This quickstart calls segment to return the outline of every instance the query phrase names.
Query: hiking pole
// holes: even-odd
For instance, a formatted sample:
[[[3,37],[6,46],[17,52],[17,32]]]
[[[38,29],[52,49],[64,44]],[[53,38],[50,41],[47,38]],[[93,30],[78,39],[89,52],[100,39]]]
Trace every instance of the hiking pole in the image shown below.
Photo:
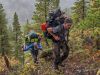
[[[43,30],[43,34],[44,40],[47,46],[49,46],[49,44],[44,31]]]

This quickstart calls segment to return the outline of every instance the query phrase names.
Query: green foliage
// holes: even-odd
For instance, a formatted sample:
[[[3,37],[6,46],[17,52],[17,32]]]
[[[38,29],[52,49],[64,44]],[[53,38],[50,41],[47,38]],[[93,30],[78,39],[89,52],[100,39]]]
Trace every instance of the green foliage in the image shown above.
[[[86,5],[86,1],[84,0],[77,0],[74,4],[73,8],[72,6],[73,16],[72,14],[74,22],[75,23],[77,23],[84,19],[86,16],[86,10],[87,6]]]
[[[13,26],[14,38],[14,40],[17,44],[18,40],[18,35],[19,37],[21,33],[20,29],[20,25],[18,20],[18,16],[16,12],[15,13],[14,15]]]
[[[70,73],[71,69],[73,72],[76,68],[76,66],[79,66],[79,60],[81,65],[85,65],[83,63],[87,62],[87,66],[90,67],[89,62],[90,61],[92,64],[91,60],[90,60],[85,61],[86,58],[88,58],[84,48],[83,45],[84,38],[88,37],[89,36],[93,36],[93,42],[96,43],[95,39],[96,40],[99,39],[100,31],[100,2],[99,2],[100,0],[90,0],[88,6],[86,3],[88,2],[84,2],[87,0],[77,0],[77,1],[72,9],[73,13],[72,15],[75,26],[74,27],[71,31],[70,34],[70,38],[69,45],[72,52],[73,53],[69,55],[69,59],[66,64],[66,60],[65,62],[65,68],[60,67],[61,71],[60,73],[56,73],[52,67],[52,61],[48,61],[52,59],[52,44],[51,40],[48,40],[51,48],[49,48],[45,45],[44,41],[44,39],[42,43],[43,47],[43,51],[39,53],[42,53],[40,54],[39,55],[39,64],[37,65],[33,63],[33,59],[30,53],[30,52],[23,53],[25,52],[21,51],[21,46],[24,39],[24,37],[28,32],[28,31],[30,28],[36,31],[37,32],[41,33],[40,26],[37,25],[40,25],[43,21],[44,23],[48,15],[49,11],[50,11],[58,7],[59,5],[59,0],[36,0],[36,9],[33,16],[34,24],[30,24],[27,19],[27,23],[23,26],[23,31],[24,35],[22,37],[21,32],[21,25],[20,27],[18,16],[16,12],[15,12],[14,16],[13,27],[13,29],[10,25],[8,29],[7,30],[7,25],[6,16],[4,12],[3,6],[0,3],[0,55],[5,55],[3,54],[10,55],[12,52],[12,56],[14,53],[14,56],[13,57],[15,56],[19,59],[17,59],[11,57],[10,61],[12,69],[12,72],[8,74],[11,75],[48,75],[62,75],[67,74],[62,72],[63,68],[67,73],[67,68],[68,69],[70,69],[70,71],[68,70]],[[0,59],[1,60],[0,69],[0,71],[5,71],[5,66],[1,66],[2,64],[4,65],[6,65],[1,62],[4,62],[3,59]],[[97,45],[92,46],[94,47],[93,49],[93,51],[96,46]],[[48,60],[44,60],[43,58],[48,59]],[[83,37],[80,36],[83,34]],[[92,67],[94,68],[93,64]],[[89,33],[89,34],[87,33],[88,31]],[[80,57],[83,56],[83,58]],[[23,63],[23,64],[21,63],[22,61]],[[95,62],[94,60],[93,63]],[[76,63],[77,65],[74,64]],[[75,68],[72,67],[74,66]],[[25,63],[24,61],[25,59]],[[71,73],[70,75],[72,75]],[[87,8],[89,9],[86,9]],[[76,59],[78,60],[75,60]],[[70,68],[71,67],[73,68]]]
[[[13,25],[13,40],[14,46],[13,44],[15,52],[15,57],[18,58],[20,59],[18,60],[22,60],[23,58],[23,52],[21,51],[22,47],[21,49],[22,43],[22,38],[21,25],[20,27],[18,16],[16,12],[15,12],[14,16]]]
[[[89,14],[88,17],[86,17],[84,21],[81,21],[77,27],[81,29],[85,29],[97,27],[100,27],[99,16],[100,18],[99,12],[98,14],[99,10],[95,15],[95,13],[93,14]]]
[[[8,33],[7,25],[6,14],[5,15],[4,10],[2,4],[0,4],[0,53],[2,53],[2,55],[7,54],[9,54],[10,50],[9,38]]]
[[[28,20],[27,19],[27,23],[23,26],[23,31],[25,36],[28,32],[29,30],[30,27],[32,29],[33,28],[31,24],[30,24]]]
[[[86,6],[88,7],[88,10],[86,12],[86,17],[83,18],[85,19],[79,20],[77,19],[81,18],[79,16],[84,14],[81,14],[81,12],[78,12],[82,10],[81,6],[82,2],[81,4],[80,1],[76,2],[75,7],[74,5],[74,10],[73,17],[74,23],[75,23],[78,25],[76,27],[80,29],[84,29],[83,30],[85,29],[97,27],[100,27],[100,21],[99,23],[100,17],[100,10],[99,12],[100,9],[99,4],[100,4],[99,0],[95,0],[92,2],[91,0],[89,3],[90,6]],[[80,9],[78,9],[79,7],[77,6],[80,6]],[[76,23],[78,22],[78,24]],[[77,21],[77,22],[76,22],[76,21]]]
[[[40,24],[46,21],[49,11],[58,7],[59,5],[59,0],[37,0],[37,2],[35,6],[36,8],[36,10],[33,15],[33,21],[34,19],[36,23]]]

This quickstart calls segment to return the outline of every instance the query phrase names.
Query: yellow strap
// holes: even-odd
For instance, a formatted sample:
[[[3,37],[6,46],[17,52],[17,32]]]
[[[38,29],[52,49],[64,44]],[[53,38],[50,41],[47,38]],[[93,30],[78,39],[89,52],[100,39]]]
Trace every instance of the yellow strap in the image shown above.
[[[38,42],[38,38],[33,38],[35,39],[31,39],[31,42]]]

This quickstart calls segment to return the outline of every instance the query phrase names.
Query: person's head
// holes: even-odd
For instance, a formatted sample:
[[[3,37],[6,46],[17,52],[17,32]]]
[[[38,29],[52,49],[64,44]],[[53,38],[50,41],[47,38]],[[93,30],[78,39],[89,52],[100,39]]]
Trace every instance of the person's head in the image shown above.
[[[66,18],[64,22],[64,28],[66,29],[70,29],[70,28],[72,24],[72,19],[70,18]]]

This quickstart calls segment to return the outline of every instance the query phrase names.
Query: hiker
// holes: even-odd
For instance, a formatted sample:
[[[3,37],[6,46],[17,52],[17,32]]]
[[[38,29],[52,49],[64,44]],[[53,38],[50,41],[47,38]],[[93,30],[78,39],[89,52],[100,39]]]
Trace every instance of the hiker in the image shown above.
[[[67,44],[68,44],[68,40],[67,41],[65,37],[67,36],[68,39],[68,37],[69,30],[72,24],[72,19],[63,17],[61,19],[58,17],[60,17],[63,16],[59,13],[60,14],[57,13],[58,16],[57,15],[55,19],[52,19],[54,20],[58,18],[60,19],[58,22],[61,22],[59,23],[58,24],[58,25],[57,25],[57,21],[55,23],[54,22],[53,20],[52,23],[50,21],[48,24],[49,26],[47,28],[48,33],[52,36],[53,46],[54,46],[53,51],[54,57],[53,68],[55,69],[59,69],[59,67],[57,66],[62,65],[62,63],[68,56],[69,52],[69,48]],[[56,24],[57,26],[53,27],[54,26],[50,26],[53,24],[53,25]],[[60,10],[58,11],[57,9],[58,13]],[[61,52],[62,49],[62,54]]]
[[[67,22],[68,18],[62,26],[52,27],[54,28],[51,27],[47,29],[49,33],[54,37],[53,41],[54,49],[54,57],[55,55],[54,60],[54,65],[53,65],[55,69],[58,69],[58,65],[62,65],[62,63],[68,56],[69,52],[69,48],[67,44],[68,42],[69,41],[65,39],[65,38],[67,34],[65,34],[69,31],[67,31],[71,26],[72,22],[70,20],[68,21]],[[63,52],[62,56],[60,55],[60,51],[62,48]],[[54,33],[59,33],[56,35],[52,33]],[[54,35],[52,35],[52,34],[53,34]],[[68,37],[68,36],[67,35],[67,37]]]
[[[23,48],[24,51],[28,51],[29,49],[31,52],[31,54],[34,59],[34,63],[38,63],[37,57],[38,59],[38,54],[39,50],[42,50],[41,40],[42,36],[41,34],[37,33],[30,29],[29,33],[28,34],[25,39],[25,46]]]

